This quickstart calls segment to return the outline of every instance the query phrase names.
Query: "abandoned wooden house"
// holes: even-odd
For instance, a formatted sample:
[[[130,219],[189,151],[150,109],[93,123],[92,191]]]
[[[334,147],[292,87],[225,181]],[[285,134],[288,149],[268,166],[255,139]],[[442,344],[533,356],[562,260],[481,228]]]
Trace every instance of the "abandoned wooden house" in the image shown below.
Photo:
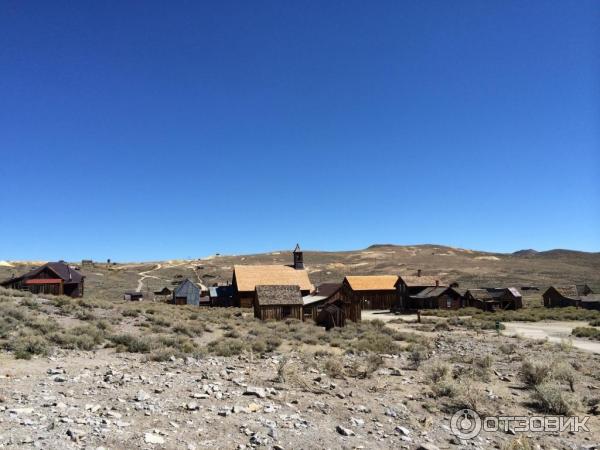
[[[158,291],[154,291],[154,298],[159,301],[162,302],[168,302],[172,295],[172,291],[167,287],[162,288],[164,289]]]
[[[142,301],[144,297],[143,293],[138,291],[126,291],[124,294],[123,299],[129,301]]]
[[[324,305],[332,300],[339,299],[340,297],[341,283],[325,283],[318,286],[317,287],[314,293],[303,297],[303,301],[304,305],[303,310],[303,320],[316,320],[320,310],[324,307]]]
[[[209,288],[209,294],[211,306],[225,307],[229,307],[234,306],[233,287],[232,285],[222,285],[218,286],[214,286]]]
[[[337,327],[344,327],[346,324],[346,309],[343,302],[340,298],[333,298],[326,303],[319,311],[315,321],[318,326],[324,327],[328,330]]]
[[[173,291],[171,303],[177,305],[189,305],[200,306],[201,288],[197,284],[186,278]]]
[[[395,286],[397,293],[395,299],[395,303],[391,306],[392,311],[406,311],[411,310],[411,302],[410,297],[418,294],[427,288],[433,288],[443,286],[443,285],[437,277],[422,275],[421,270],[418,270],[416,275],[399,275]]]
[[[314,290],[304,266],[302,253],[297,246],[293,254],[293,259],[294,263],[292,266],[282,265],[234,265],[232,281],[234,302],[235,306],[246,308],[252,307],[255,296],[255,290],[257,285],[298,285],[303,296],[309,294]]]
[[[508,310],[514,310],[522,308],[522,297],[519,291],[513,287],[507,288],[497,288],[475,289],[469,289],[465,295],[465,299],[468,306],[477,308],[485,311]]]
[[[283,320],[288,318],[292,318],[302,320],[302,316],[303,302],[300,287],[297,285],[257,285],[255,289],[254,312],[254,316],[262,320]]]
[[[580,299],[580,304],[581,308],[591,310],[600,310],[600,294],[589,293],[591,294],[584,295]]]
[[[71,267],[64,261],[49,262],[23,275],[6,280],[0,283],[0,286],[7,288],[21,290],[26,290],[36,294],[41,294],[64,295],[72,297],[82,297],[84,294],[84,284],[85,276],[78,271]]]
[[[580,285],[558,286],[551,286],[542,294],[544,307],[566,307],[571,306],[576,307],[580,307],[580,301],[582,297],[593,293],[589,286],[586,284],[578,284]]]
[[[362,310],[389,310],[396,299],[397,292],[395,287],[398,277],[394,275],[373,275],[369,276],[346,276],[343,281],[340,291],[340,295],[342,300],[360,304]]]
[[[427,287],[417,294],[410,296],[408,300],[408,309],[414,310],[427,309],[452,309],[454,310],[462,308],[466,306],[466,300],[460,292],[454,288],[450,287],[439,286],[437,287]]]

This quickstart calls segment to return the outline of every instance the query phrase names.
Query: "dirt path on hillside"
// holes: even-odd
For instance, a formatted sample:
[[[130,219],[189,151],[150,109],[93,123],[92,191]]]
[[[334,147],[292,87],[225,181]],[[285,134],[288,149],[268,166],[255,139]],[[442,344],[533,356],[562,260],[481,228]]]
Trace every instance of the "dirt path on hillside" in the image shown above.
[[[152,278],[156,279],[161,280],[161,278],[152,275],[148,275],[150,272],[161,269],[163,267],[159,262],[154,268],[146,271],[140,272],[137,274],[140,276],[136,290],[137,292],[141,292],[143,288],[143,281],[147,278]]]

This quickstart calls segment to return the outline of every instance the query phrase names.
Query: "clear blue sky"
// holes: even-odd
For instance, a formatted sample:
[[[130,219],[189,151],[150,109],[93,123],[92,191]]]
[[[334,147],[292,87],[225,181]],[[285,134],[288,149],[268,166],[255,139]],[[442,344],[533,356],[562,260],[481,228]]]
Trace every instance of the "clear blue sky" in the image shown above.
[[[494,251],[561,248],[600,251],[600,3],[596,1],[278,1],[4,1],[0,2],[0,203],[0,259],[82,259],[145,260],[202,256],[217,252],[237,254],[291,248],[298,242],[307,249],[359,249],[373,243],[435,243]]]

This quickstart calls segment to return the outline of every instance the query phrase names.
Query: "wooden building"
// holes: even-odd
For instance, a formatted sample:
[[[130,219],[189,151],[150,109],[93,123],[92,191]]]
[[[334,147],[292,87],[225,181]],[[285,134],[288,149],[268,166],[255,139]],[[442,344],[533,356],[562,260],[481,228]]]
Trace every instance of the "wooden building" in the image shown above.
[[[222,285],[220,286],[214,286],[209,288],[209,294],[211,306],[224,307],[229,307],[234,306],[233,285]]]
[[[319,311],[316,320],[315,319],[317,325],[324,327],[328,330],[335,327],[344,327],[346,324],[346,311],[342,299],[332,299],[325,304]]]
[[[436,288],[442,286],[442,284],[438,278],[433,276],[428,276],[422,275],[421,270],[418,270],[416,275],[399,275],[395,286],[396,292],[395,302],[392,306],[392,311],[401,312],[413,310],[410,297],[418,294],[427,288]]]
[[[300,287],[296,285],[257,285],[255,289],[254,312],[254,316],[262,320],[284,320],[290,318],[302,320],[302,314],[303,302]]]
[[[579,284],[581,285],[557,286],[551,286],[542,294],[544,306],[547,307],[566,307],[571,306],[576,307],[580,307],[580,301],[582,297],[593,293],[589,286],[585,284]]]
[[[595,294],[592,293],[585,295],[580,298],[580,304],[581,308],[585,309],[594,310],[600,310],[600,294]]]
[[[255,290],[257,285],[298,285],[303,296],[309,294],[315,289],[311,283],[307,272],[304,268],[303,255],[298,246],[293,253],[293,260],[294,264],[290,266],[284,265],[234,265],[232,281],[233,289],[233,301],[236,306],[246,308],[252,307],[255,296]]]
[[[395,301],[397,293],[395,287],[398,277],[394,275],[374,275],[370,276],[346,276],[343,281],[340,292],[341,298],[347,302],[360,304],[361,310],[389,310]]]
[[[519,291],[513,287],[507,288],[497,288],[475,289],[469,289],[465,295],[465,299],[468,306],[478,308],[485,311],[508,310],[514,310],[522,308],[522,297]]]
[[[197,284],[193,282],[189,279],[185,279],[174,289],[171,303],[177,305],[189,305],[200,306],[201,288]]]
[[[450,309],[454,310],[462,308],[466,306],[466,301],[459,291],[451,287],[438,286],[426,288],[417,294],[410,296],[408,300],[408,309],[414,310],[427,309]]]
[[[64,295],[72,297],[82,297],[84,294],[84,283],[85,277],[77,270],[71,267],[63,260],[58,262],[49,262],[23,275],[6,280],[0,283],[0,286],[11,289],[26,290],[36,294],[41,294]]]
[[[136,291],[126,291],[123,296],[124,300],[131,301],[142,301],[144,296],[142,292]]]
[[[312,320],[316,320],[320,310],[324,307],[326,303],[330,303],[330,301],[339,299],[341,295],[341,283],[325,283],[318,286],[313,294],[309,295],[303,297],[303,321]]]
[[[164,287],[163,289],[159,291],[155,291],[154,294],[155,299],[156,299],[161,302],[168,302],[168,301],[172,296],[172,292],[168,287]]]

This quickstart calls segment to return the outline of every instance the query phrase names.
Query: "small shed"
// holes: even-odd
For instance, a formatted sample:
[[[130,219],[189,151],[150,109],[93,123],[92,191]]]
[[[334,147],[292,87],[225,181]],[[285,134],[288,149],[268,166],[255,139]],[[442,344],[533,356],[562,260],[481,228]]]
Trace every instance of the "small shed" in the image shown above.
[[[409,297],[409,309],[452,309],[454,310],[462,308],[466,306],[466,301],[459,291],[451,287],[446,287],[441,286],[425,288],[417,294]]]
[[[200,302],[201,291],[200,287],[189,279],[185,279],[174,289],[172,299],[172,303],[176,305],[190,305],[199,306]]]
[[[144,296],[142,292],[136,291],[126,291],[123,296],[124,300],[131,301],[142,301]]]
[[[600,310],[600,294],[594,294],[592,293],[581,297],[580,302],[581,309],[582,308],[592,310]]]
[[[335,327],[344,327],[346,324],[346,316],[343,302],[339,299],[335,299],[326,303],[319,312],[316,319],[317,325],[324,327],[328,330]]]
[[[232,285],[222,285],[220,286],[213,286],[209,288],[209,292],[210,302],[212,306],[223,307],[229,307],[234,306],[234,291]]]
[[[172,294],[172,292],[168,287],[164,287],[164,288],[158,291],[155,291],[154,294],[155,299],[158,299],[159,301],[166,302],[171,298]]]
[[[325,304],[331,302],[329,301],[340,299],[341,295],[341,283],[323,283],[317,287],[314,293],[310,295],[303,296],[303,320],[306,321],[311,319],[316,321],[318,314]]]
[[[303,301],[299,285],[259,285],[255,288],[254,311],[254,316],[262,320],[283,320],[288,318],[292,318],[302,320],[302,315]]]
[[[514,310],[522,308],[522,297],[519,291],[513,287],[507,288],[491,288],[469,289],[465,295],[465,299],[468,306],[479,308],[485,311],[508,310]]]
[[[589,286],[586,284],[578,284],[580,285],[558,286],[551,286],[542,294],[544,306],[547,307],[566,307],[570,306],[579,307],[581,298],[593,293]]]

